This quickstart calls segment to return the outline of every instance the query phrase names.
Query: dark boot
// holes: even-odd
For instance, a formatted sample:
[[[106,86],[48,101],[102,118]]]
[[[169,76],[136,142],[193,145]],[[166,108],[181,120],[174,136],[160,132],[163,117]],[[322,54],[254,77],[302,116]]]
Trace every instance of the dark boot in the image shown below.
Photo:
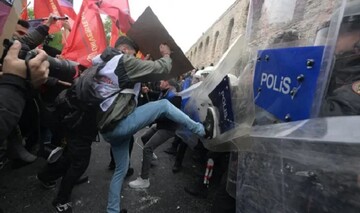
[[[169,149],[164,150],[165,153],[173,155],[176,155],[179,144],[183,142],[182,141],[181,138],[176,135],[174,138],[174,140],[171,144],[171,147],[167,148]]]
[[[207,185],[203,184],[203,183],[199,181],[195,184],[192,184],[188,186],[184,187],[185,192],[196,197],[202,198],[206,198],[208,194],[208,189]]]
[[[127,178],[128,177],[132,176],[134,173],[134,169],[130,167],[129,167],[125,177]]]
[[[35,161],[37,157],[26,150],[22,143],[22,138],[21,133],[18,127],[16,127],[8,137],[7,140],[7,154],[10,159],[19,160],[20,160],[26,163],[31,163]]]
[[[177,151],[177,147],[172,146],[167,149],[163,151],[166,153],[172,155],[176,155]]]
[[[177,162],[175,162],[174,166],[172,168],[172,172],[175,173],[179,172],[182,168],[182,167],[181,163]]]
[[[109,171],[110,170],[114,170],[115,168],[115,162],[112,160],[111,160],[108,166]]]

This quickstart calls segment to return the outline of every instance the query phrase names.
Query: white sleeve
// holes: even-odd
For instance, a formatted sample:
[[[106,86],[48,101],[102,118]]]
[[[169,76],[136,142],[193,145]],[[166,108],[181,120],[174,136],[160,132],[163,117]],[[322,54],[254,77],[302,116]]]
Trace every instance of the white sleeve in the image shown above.
[[[93,58],[92,59],[92,65],[96,65],[102,63],[103,61],[100,56],[102,55],[100,54],[98,55]]]

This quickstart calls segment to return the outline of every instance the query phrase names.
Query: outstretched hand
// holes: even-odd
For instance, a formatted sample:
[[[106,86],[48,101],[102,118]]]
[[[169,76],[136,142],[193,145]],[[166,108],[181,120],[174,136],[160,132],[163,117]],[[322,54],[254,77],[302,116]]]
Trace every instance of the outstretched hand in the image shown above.
[[[161,55],[164,57],[164,56],[168,56],[169,57],[171,53],[171,51],[170,47],[166,44],[161,44],[159,48],[160,50]]]
[[[56,22],[56,18],[54,17],[57,17],[53,14],[50,14],[45,24],[46,25],[49,27]]]

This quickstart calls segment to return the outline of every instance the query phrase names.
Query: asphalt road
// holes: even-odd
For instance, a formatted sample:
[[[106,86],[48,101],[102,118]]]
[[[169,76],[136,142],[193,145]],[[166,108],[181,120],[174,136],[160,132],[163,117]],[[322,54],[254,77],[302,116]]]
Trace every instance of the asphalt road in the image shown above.
[[[131,160],[132,167],[135,169],[135,174],[125,180],[122,193],[122,208],[127,208],[129,213],[203,213],[210,212],[215,189],[210,189],[207,199],[193,197],[184,191],[184,187],[193,183],[195,178],[195,174],[199,172],[200,164],[193,161],[191,157],[192,151],[187,151],[181,172],[174,174],[171,170],[175,157],[162,151],[171,145],[169,140],[168,142],[159,147],[155,152],[158,158],[151,170],[150,179],[150,188],[143,190],[135,190],[128,187],[128,182],[136,179],[141,169],[142,149],[135,143]],[[11,162],[6,165],[0,172],[0,207],[4,213],[45,213],[54,212],[51,202],[56,195],[57,189],[49,190],[44,189],[39,183],[36,178],[36,172],[46,163],[44,159],[38,159],[33,164],[17,169],[11,169]],[[72,194],[73,212],[78,213],[98,213],[105,212],[107,200],[107,195],[109,184],[112,174],[107,167],[110,160],[109,151],[110,145],[104,142],[100,142],[92,144],[92,153],[90,165],[85,174],[89,177],[89,181],[75,187]],[[139,136],[145,130],[141,130],[135,137]]]

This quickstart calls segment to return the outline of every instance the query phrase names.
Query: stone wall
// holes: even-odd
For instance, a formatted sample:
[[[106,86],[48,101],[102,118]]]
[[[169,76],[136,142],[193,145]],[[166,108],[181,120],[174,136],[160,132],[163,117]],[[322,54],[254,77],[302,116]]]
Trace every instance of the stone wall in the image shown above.
[[[207,66],[211,63],[216,64],[229,45],[235,40],[237,36],[244,32],[246,26],[247,14],[247,9],[249,6],[249,0],[237,0],[210,28],[206,31],[190,49],[186,52],[186,56],[187,56],[194,66],[199,68],[203,66]]]
[[[267,47],[278,39],[286,35],[296,36],[301,45],[311,45],[314,41],[316,30],[321,24],[330,19],[333,8],[337,6],[341,0],[324,0],[320,1],[312,0],[253,0],[253,3],[256,4],[257,11],[251,20],[253,20],[252,27],[251,41],[250,45],[260,48]],[[196,68],[207,67],[211,63],[216,64],[232,42],[241,34],[245,34],[248,14],[250,10],[250,0],[236,0],[224,13],[197,41],[185,54]]]

